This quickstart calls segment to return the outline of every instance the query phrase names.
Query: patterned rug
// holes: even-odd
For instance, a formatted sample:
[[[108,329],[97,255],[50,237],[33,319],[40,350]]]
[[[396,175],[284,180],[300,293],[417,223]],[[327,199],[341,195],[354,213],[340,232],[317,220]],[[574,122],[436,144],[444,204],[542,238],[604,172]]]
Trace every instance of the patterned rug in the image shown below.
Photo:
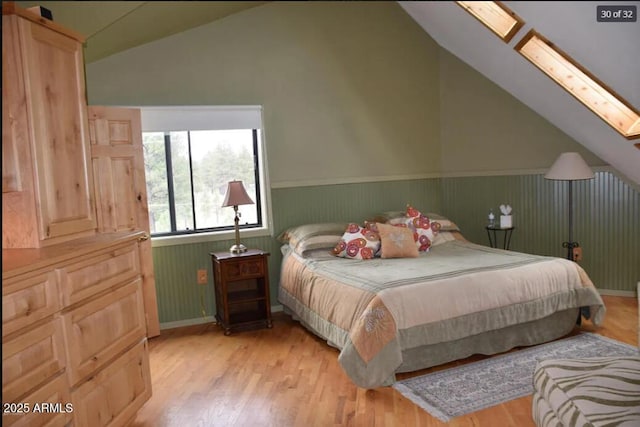
[[[399,392],[438,419],[447,422],[452,418],[480,410],[533,393],[533,373],[538,360],[562,358],[580,358],[625,355],[638,355],[638,348],[627,344],[592,333],[582,333],[575,336],[509,353],[464,365],[400,381],[392,386]]]

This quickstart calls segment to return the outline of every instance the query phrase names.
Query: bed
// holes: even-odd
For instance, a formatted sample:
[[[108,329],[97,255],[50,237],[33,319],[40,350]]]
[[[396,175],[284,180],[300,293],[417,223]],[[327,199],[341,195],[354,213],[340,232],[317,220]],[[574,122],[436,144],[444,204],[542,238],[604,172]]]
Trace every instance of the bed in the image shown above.
[[[496,354],[516,347],[533,345],[557,339],[573,331],[581,312],[596,325],[601,325],[605,312],[604,304],[588,275],[578,264],[561,258],[547,257],[491,248],[469,242],[453,227],[439,230],[428,250],[411,257],[356,259],[335,256],[330,250],[344,237],[345,223],[322,223],[292,227],[281,235],[283,258],[277,298],[285,311],[309,330],[340,350],[338,360],[345,372],[356,385],[367,389],[394,384],[396,373],[413,371],[464,358],[474,354]]]

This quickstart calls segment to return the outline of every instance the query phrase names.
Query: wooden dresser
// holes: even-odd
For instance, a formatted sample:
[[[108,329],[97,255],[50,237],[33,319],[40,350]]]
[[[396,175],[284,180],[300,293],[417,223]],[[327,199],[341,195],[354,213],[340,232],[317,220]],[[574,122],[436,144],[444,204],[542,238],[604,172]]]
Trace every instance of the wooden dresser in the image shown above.
[[[3,2],[3,86],[2,156],[3,160],[2,350],[2,426],[121,426],[129,422],[151,394],[147,334],[157,320],[149,237],[133,220],[115,222],[127,230],[105,225],[107,214],[121,211],[130,216],[137,204],[146,209],[144,193],[136,190],[133,180],[119,179],[132,188],[130,197],[118,199],[118,210],[111,199],[100,192],[100,212],[96,209],[95,187],[106,189],[102,175],[93,173],[90,152],[90,127],[85,92],[82,36],[18,7],[12,2]],[[107,122],[100,116],[93,116],[93,128]]]
[[[3,249],[2,308],[2,377],[3,425],[43,425],[50,420],[56,420],[52,425],[65,425],[72,420],[74,426],[124,425],[151,395],[151,387],[144,311],[142,300],[139,249],[139,239],[144,233],[121,232],[114,234],[105,234],[39,249]],[[43,406],[52,412],[41,412]]]

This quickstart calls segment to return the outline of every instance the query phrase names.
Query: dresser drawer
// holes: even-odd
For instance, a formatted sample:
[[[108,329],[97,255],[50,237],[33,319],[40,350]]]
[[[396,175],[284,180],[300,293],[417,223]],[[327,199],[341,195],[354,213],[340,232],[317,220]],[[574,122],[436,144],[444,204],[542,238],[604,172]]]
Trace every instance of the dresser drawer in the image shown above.
[[[265,269],[264,266],[264,260],[261,256],[260,258],[250,259],[252,258],[229,262],[225,262],[222,266],[222,274],[225,280],[229,281],[234,280],[242,280],[263,277]]]
[[[64,307],[68,306],[135,277],[140,274],[140,262],[137,243],[132,243],[125,247],[112,250],[102,254],[62,268],[59,271]]]
[[[51,315],[60,309],[60,301],[58,285],[55,273],[51,271],[27,279],[17,278],[9,280],[3,284],[2,307],[2,335],[5,336],[46,317]]]
[[[131,282],[62,315],[64,328],[64,333],[69,357],[67,370],[70,384],[74,384],[93,373],[104,364],[135,343],[145,336],[146,328],[141,289],[141,282],[139,278]]]
[[[61,320],[57,318],[7,341],[3,341],[2,348],[2,386],[3,402],[15,401],[23,393],[48,380],[65,367],[65,356]]]
[[[74,410],[68,385],[65,375],[61,374],[50,382],[39,388],[27,396],[21,399],[14,407],[10,407],[10,409],[18,410],[28,408],[28,413],[7,413],[3,412],[2,422],[2,426],[27,427],[25,426],[33,427],[48,426],[46,427],[65,426],[71,421]]]
[[[144,339],[135,346],[116,360],[106,368],[95,375],[72,392],[72,399],[74,411],[74,427],[98,427],[110,425],[122,425],[135,415],[136,411],[151,397],[151,380],[148,359],[147,341]]]

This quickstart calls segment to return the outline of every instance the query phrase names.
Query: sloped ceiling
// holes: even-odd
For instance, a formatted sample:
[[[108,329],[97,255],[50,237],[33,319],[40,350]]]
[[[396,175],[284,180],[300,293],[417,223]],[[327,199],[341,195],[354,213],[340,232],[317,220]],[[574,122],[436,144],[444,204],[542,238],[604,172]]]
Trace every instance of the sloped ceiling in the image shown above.
[[[640,186],[640,151],[574,98],[517,53],[513,47],[532,27],[566,52],[636,108],[640,107],[640,21],[633,23],[597,23],[596,7],[603,4],[640,5],[638,1],[588,2],[507,1],[503,2],[525,21],[525,25],[507,45],[453,1],[399,1],[400,5],[436,42],[501,87],[619,171],[628,180]],[[87,36],[84,59],[91,62],[130,48],[192,28],[268,2],[250,1],[18,1],[20,7],[41,5],[53,11],[54,20]]]
[[[511,94],[611,165],[635,184],[640,184],[640,151],[633,145],[639,141],[628,141],[514,50],[514,46],[532,28],[554,43],[637,109],[640,105],[640,22],[614,23],[597,23],[596,7],[603,4],[640,5],[640,2],[546,2],[510,1],[504,3],[526,22],[509,44],[500,39],[454,2],[400,1],[400,5],[436,42]]]
[[[39,1],[17,1],[17,5],[24,8],[40,5],[52,11],[54,20],[78,32],[86,37],[84,57],[87,64],[116,53],[125,50],[202,25],[241,11],[264,4],[264,1]]]

